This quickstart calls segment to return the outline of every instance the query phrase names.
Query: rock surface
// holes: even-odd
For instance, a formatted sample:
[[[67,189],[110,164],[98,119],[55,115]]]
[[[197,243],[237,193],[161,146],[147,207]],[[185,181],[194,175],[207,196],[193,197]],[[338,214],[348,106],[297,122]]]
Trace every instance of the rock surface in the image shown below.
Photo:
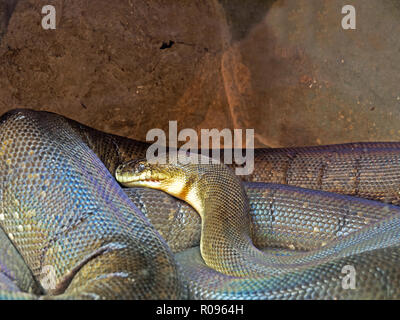
[[[348,2],[340,0],[325,1],[313,0],[226,0],[184,1],[160,0],[143,1],[75,0],[47,0],[46,4],[55,5],[57,14],[57,30],[44,30],[41,26],[43,0],[0,0],[0,113],[21,106],[57,112],[102,130],[144,140],[149,129],[158,128],[168,131],[168,120],[178,120],[178,129],[225,128],[255,128],[256,146],[292,146],[380,140],[400,140],[400,39],[394,30],[399,27],[400,5],[397,0],[353,0],[357,13],[357,30],[343,30],[341,26],[341,8]]]

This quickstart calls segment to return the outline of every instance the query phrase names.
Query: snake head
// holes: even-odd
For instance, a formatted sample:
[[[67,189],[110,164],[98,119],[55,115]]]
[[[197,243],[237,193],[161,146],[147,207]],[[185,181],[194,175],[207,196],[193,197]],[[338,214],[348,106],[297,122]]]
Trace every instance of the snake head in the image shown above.
[[[199,158],[189,158],[193,155],[179,154],[174,158],[167,156],[165,161],[158,161],[153,159],[147,160],[132,160],[124,163],[118,166],[115,173],[116,180],[125,187],[146,187],[161,190],[187,202],[192,205],[195,209],[199,208],[199,198],[196,186],[201,178],[207,165],[206,164],[200,165],[194,162]],[[182,161],[181,156],[185,156],[187,161]],[[208,157],[205,162],[210,160]]]
[[[163,181],[168,178],[167,172],[164,168],[159,165],[154,165],[143,159],[144,160],[132,160],[124,163],[118,166],[115,173],[115,176],[118,182],[127,187],[136,187],[140,186],[153,188],[160,189]]]
[[[148,161],[144,159],[132,160],[124,163],[118,166],[115,173],[115,176],[118,182],[127,187],[146,187],[161,190],[179,198],[184,198],[185,189],[188,187],[187,181],[189,175],[187,171],[183,169],[181,165],[167,162]]]

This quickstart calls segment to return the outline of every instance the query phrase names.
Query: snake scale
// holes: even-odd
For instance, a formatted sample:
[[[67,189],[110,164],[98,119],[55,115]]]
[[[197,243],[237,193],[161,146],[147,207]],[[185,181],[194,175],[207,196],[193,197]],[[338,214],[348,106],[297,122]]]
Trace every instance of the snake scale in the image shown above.
[[[364,143],[285,149],[255,149],[255,171],[240,182],[227,167],[220,165],[201,167],[179,167],[196,184],[197,196],[207,198],[201,207],[192,206],[161,191],[144,188],[122,188],[113,176],[118,166],[144,157],[148,144],[98,131],[56,114],[22,109],[8,111],[0,120],[0,298],[9,299],[325,299],[400,299],[400,206],[400,143]],[[221,272],[209,267],[200,253],[199,244],[204,252],[212,252],[213,247],[226,260],[218,266]],[[356,272],[356,287],[348,289],[343,286],[343,267],[351,265]],[[224,216],[233,212],[248,212],[248,216]],[[208,210],[219,214],[208,219]],[[165,168],[153,167],[153,173]],[[202,221],[195,209],[201,214],[206,221]],[[230,233],[228,226],[238,229]],[[227,247],[232,242],[236,248]],[[250,261],[241,260],[245,255]]]

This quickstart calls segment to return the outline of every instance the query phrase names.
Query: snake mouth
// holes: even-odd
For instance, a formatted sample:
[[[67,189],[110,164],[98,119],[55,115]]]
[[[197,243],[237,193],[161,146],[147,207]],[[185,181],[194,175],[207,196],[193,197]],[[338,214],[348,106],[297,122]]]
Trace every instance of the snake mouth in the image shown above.
[[[139,175],[141,176],[133,176],[117,178],[118,181],[123,185],[129,187],[138,187],[142,186],[143,187],[158,188],[161,186],[162,182],[163,179],[159,179],[152,177],[145,176]]]

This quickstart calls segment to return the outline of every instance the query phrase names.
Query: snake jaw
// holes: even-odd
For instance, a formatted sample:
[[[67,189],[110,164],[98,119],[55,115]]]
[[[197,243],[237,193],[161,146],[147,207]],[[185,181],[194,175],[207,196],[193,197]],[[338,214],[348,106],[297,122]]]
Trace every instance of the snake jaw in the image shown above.
[[[128,179],[123,179],[118,181],[123,185],[127,187],[147,187],[152,188],[159,189],[162,183],[162,180],[160,179],[149,178],[145,175],[139,175],[141,176],[132,177]]]

